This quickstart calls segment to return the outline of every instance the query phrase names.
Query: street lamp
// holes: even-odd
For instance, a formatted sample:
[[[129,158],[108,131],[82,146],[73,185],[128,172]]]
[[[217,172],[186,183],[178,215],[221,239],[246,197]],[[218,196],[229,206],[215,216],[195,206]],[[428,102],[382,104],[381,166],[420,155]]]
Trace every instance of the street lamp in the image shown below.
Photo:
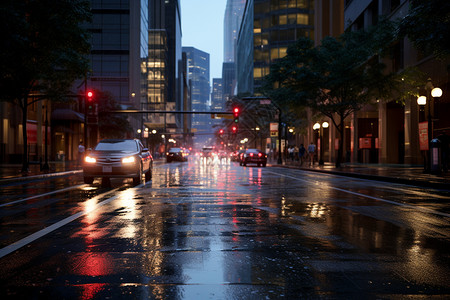
[[[320,149],[319,151],[320,153],[319,165],[324,165],[323,154],[323,132],[321,132],[321,128],[325,129],[329,127],[329,123],[325,121],[321,124],[317,122],[313,125],[313,130],[317,130],[318,132],[318,141],[319,141],[318,145]]]
[[[48,101],[45,106],[45,143],[44,147],[45,155],[45,161],[43,167],[42,165],[42,169],[43,171],[47,171],[49,170],[48,157],[48,108]]]
[[[432,110],[431,103],[431,99],[438,98],[442,96],[442,90],[438,87],[434,87],[432,83],[431,78],[428,78],[425,88],[426,92],[426,96],[418,96],[417,103],[422,106],[427,105],[428,114],[427,118],[428,126],[427,130],[428,134],[428,153],[427,157],[428,161],[426,165],[426,171],[431,171],[431,142],[433,138],[433,117],[431,111]]]

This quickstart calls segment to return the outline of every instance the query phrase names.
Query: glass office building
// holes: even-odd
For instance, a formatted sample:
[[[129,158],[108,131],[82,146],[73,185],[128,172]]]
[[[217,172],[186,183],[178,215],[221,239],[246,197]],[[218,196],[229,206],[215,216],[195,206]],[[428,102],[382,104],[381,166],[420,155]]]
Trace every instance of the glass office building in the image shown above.
[[[189,78],[191,83],[191,103],[193,111],[202,112],[210,111],[210,80],[209,82],[210,74],[210,55],[207,53],[193,47],[183,47],[182,49],[186,54]],[[194,141],[200,148],[210,138],[212,133],[210,125],[211,121],[210,115],[204,114],[194,114],[192,117],[192,127],[196,129],[197,131]]]
[[[237,45],[237,69],[238,93],[249,93],[253,94],[261,85],[261,81],[264,76],[268,75],[271,62],[283,57],[286,55],[287,47],[301,37],[307,37],[314,38],[314,0],[248,0],[246,4],[239,33]]]

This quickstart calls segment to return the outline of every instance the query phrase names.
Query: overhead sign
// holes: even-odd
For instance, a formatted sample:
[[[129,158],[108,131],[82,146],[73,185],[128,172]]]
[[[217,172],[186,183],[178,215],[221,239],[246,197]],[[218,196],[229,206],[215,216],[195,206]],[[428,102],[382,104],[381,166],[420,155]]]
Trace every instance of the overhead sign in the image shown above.
[[[211,116],[212,119],[222,119],[220,118],[227,119],[233,119],[233,115],[231,114],[226,114],[216,113],[212,113]]]

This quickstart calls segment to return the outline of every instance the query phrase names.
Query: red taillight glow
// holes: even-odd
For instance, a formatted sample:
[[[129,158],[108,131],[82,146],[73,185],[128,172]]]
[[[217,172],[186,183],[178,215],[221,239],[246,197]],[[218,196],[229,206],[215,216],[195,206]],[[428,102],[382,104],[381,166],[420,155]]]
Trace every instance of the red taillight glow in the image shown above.
[[[249,157],[253,157],[253,153],[248,154],[251,156]]]
[[[258,156],[261,157],[262,157],[262,153],[258,153]]]

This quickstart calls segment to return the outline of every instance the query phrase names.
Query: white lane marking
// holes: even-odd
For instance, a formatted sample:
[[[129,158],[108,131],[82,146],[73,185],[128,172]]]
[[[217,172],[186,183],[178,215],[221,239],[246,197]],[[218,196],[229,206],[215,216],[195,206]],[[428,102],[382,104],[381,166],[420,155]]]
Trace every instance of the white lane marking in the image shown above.
[[[88,209],[75,214],[60,221],[47,227],[28,236],[1,249],[0,250],[0,259],[7,255],[32,242],[65,225],[83,216],[116,199],[120,195],[116,195],[96,204]],[[91,201],[105,196],[112,193],[116,192],[117,188],[110,191],[92,198],[86,201]]]
[[[391,204],[410,208],[433,214],[442,216],[446,217],[450,217],[450,214],[445,213],[426,208],[418,206],[414,206],[409,204],[401,203],[376,197],[363,194],[331,186],[329,188],[354,195],[371,199],[384,202]],[[271,171],[266,171],[273,174],[279,175],[300,181],[307,182],[307,183],[311,183],[313,182],[307,180],[288,175],[275,172]]]
[[[50,195],[58,193],[63,192],[74,189],[84,186],[84,184],[82,184],[80,185],[74,186],[65,188],[58,190],[42,194],[37,195],[30,197],[14,201],[2,204],[0,206],[1,207],[7,206],[22,202]]]

